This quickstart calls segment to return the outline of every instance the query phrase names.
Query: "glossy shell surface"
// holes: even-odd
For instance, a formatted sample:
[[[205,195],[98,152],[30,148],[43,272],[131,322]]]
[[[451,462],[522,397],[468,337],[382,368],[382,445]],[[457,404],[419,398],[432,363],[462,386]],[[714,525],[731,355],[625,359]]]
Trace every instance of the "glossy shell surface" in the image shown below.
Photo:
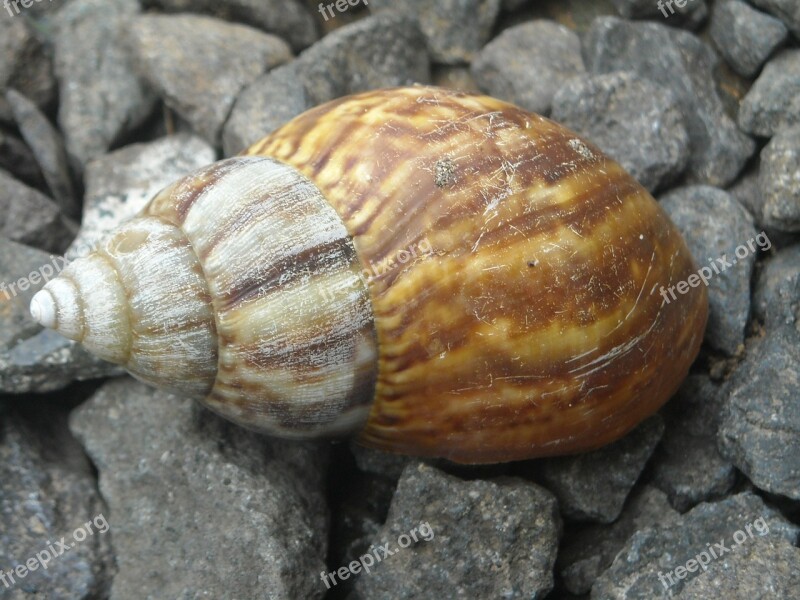
[[[269,156],[294,167],[314,183],[344,222],[363,266],[393,265],[368,280],[378,345],[376,390],[370,417],[359,438],[365,444],[404,453],[445,457],[460,462],[493,462],[569,453],[594,448],[616,439],[660,407],[677,389],[699,349],[707,316],[707,293],[702,286],[667,304],[658,291],[685,279],[697,269],[683,239],[655,200],[630,175],[591,144],[556,123],[497,100],[424,86],[366,93],[338,100],[304,113],[251,148],[245,154]],[[401,264],[399,255],[423,244],[428,250]]]

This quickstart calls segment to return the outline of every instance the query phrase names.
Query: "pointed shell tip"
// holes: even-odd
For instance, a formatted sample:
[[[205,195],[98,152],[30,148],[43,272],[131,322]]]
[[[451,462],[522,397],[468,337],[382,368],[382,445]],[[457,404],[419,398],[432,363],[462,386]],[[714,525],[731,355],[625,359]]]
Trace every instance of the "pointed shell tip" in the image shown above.
[[[46,290],[41,290],[33,296],[30,305],[30,312],[33,319],[43,326],[49,328],[54,328],[56,324],[56,308],[54,300],[51,294]]]

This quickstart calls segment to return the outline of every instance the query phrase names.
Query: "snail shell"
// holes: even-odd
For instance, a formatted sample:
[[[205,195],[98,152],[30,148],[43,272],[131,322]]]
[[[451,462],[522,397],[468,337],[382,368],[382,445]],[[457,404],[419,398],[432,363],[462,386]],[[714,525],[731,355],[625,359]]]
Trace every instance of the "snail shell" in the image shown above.
[[[87,258],[76,260],[32,299],[34,318],[153,385],[202,400],[209,408],[246,427],[293,438],[356,433],[361,443],[389,450],[483,464],[593,449],[618,438],[660,407],[675,392],[700,348],[707,315],[707,291],[701,286],[666,304],[658,291],[685,279],[697,269],[678,231],[647,191],[596,147],[552,121],[488,97],[419,86],[370,92],[334,101],[302,114],[240,155],[195,172],[161,191],[139,216],[116,230]]]

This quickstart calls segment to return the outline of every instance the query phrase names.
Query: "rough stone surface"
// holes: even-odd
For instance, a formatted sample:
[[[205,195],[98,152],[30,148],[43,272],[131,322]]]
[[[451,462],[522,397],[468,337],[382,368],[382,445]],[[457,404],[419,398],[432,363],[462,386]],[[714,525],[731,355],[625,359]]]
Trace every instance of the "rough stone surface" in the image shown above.
[[[796,37],[800,38],[800,5],[794,0],[752,0],[752,3],[758,7],[772,14],[778,18],[793,32]]]
[[[63,216],[61,209],[48,197],[16,180],[8,174],[0,170],[0,234],[13,241],[36,247],[47,252],[63,253],[77,233],[77,225]]]
[[[179,134],[143,144],[135,144],[110,153],[88,165],[85,174],[86,191],[84,205],[84,217],[80,233],[66,254],[70,260],[87,254],[101,237],[140,211],[155,194],[174,181],[194,170],[205,166],[215,161],[215,151],[202,139],[186,134]]]
[[[40,191],[48,189],[32,151],[21,139],[16,136],[0,130],[0,168],[10,173],[24,183]]]
[[[489,39],[494,23],[500,11],[500,0],[370,0],[369,5],[372,12],[394,11],[417,20],[421,30],[425,36],[432,60],[437,63],[450,64],[469,63]]]
[[[12,393],[47,392],[64,389],[73,382],[123,374],[122,368],[104,361],[91,354],[80,345],[50,330],[43,330],[20,341],[7,352],[0,352],[0,391]],[[21,308],[31,326],[36,326],[28,314],[28,304]]]
[[[769,258],[764,264],[756,279],[753,301],[753,311],[756,318],[760,320],[768,331],[783,329],[793,330],[800,333],[800,243],[782,250],[775,256]]]
[[[620,164],[651,192],[675,179],[685,168],[689,155],[689,140],[680,106],[670,90],[657,85],[631,72],[617,72],[607,74],[573,78],[559,89],[553,103],[552,118],[591,140]]]
[[[618,520],[609,525],[580,525],[566,530],[559,555],[557,566],[566,588],[570,593],[578,595],[588,593],[597,577],[610,566],[619,551],[634,533],[647,527],[661,525],[677,518],[679,514],[670,505],[665,494],[656,488],[645,486],[632,492]]]
[[[188,12],[204,14],[249,25],[278,36],[288,41],[295,50],[300,50],[312,44],[318,38],[317,30],[313,16],[308,12],[301,1],[295,0],[227,0],[223,3],[216,0],[143,0],[143,4],[148,7],[156,7],[168,13],[183,13]]]
[[[751,599],[790,598],[800,590],[800,549],[783,539],[754,538],[751,542],[737,548],[737,553],[728,560],[721,561],[717,568],[702,577],[697,577],[688,582],[680,595],[680,600],[706,600],[710,598],[743,599]]]
[[[427,597],[436,598],[543,598],[553,587],[553,570],[561,527],[556,501],[544,488],[520,479],[508,479],[464,481],[421,463],[411,463],[405,470],[398,485],[385,525],[373,540],[376,547],[388,543],[393,554],[375,565],[372,573],[361,575],[356,583],[357,597],[365,599],[382,598],[407,599]],[[418,541],[403,549],[400,537],[427,524],[430,528],[429,541],[417,533]]]
[[[127,377],[107,384],[94,396],[71,415],[70,426],[86,448],[100,472],[100,490],[113,517],[114,544],[118,568],[110,598],[262,598],[266,589],[274,598],[321,598],[325,590],[319,580],[327,548],[327,511],[322,491],[326,461],[320,447],[274,441],[226,423],[190,400],[156,392]]]
[[[653,457],[652,482],[667,494],[671,505],[680,512],[684,512],[700,502],[722,498],[734,486],[736,475],[733,465],[719,454],[716,441],[720,408],[725,400],[723,391],[705,375],[690,375],[673,398],[667,404],[662,411],[665,422],[665,434]]]
[[[762,198],[762,204],[760,218],[765,225],[785,232],[800,232],[800,122],[798,125],[781,131],[773,137],[761,153],[761,164],[759,174],[759,186]]]
[[[682,597],[681,592],[693,585],[692,581],[708,578],[715,578],[730,573],[729,562],[740,554],[751,552],[745,546],[756,546],[761,541],[796,543],[798,536],[798,527],[790,523],[777,511],[765,505],[762,499],[748,491],[715,503],[702,503],[681,517],[664,524],[640,530],[631,537],[610,566],[593,585],[591,596],[593,600],[605,599],[622,600],[652,600]],[[728,596],[733,598],[778,597],[790,597],[791,589],[767,590],[756,596]],[[703,551],[709,558],[705,572],[699,568],[696,557]],[[678,578],[675,573],[676,568],[686,569],[689,560],[695,560],[692,572],[682,572],[684,579]],[[710,556],[709,548],[714,550],[718,558]],[[715,546],[721,543],[726,550]],[[749,525],[752,536],[746,531]],[[667,574],[671,574],[671,584]],[[664,582],[659,579],[660,573]]]
[[[664,8],[659,8],[658,2],[651,0],[610,0],[621,16],[628,18],[641,19],[650,19],[673,26],[685,26],[693,29],[699,26],[708,17],[708,6],[705,0],[688,0],[682,7],[675,3],[662,2]]]
[[[576,455],[544,459],[539,462],[539,471],[544,486],[555,494],[558,499],[562,515],[573,520],[586,520],[609,523],[618,518],[627,497],[640,475],[663,433],[664,427],[661,416],[653,415],[620,440],[595,451]]]
[[[291,51],[286,42],[274,36],[244,25],[227,23],[212,18],[194,15],[146,15],[133,20],[130,37],[137,66],[151,85],[164,99],[166,103],[191,124],[194,130],[214,145],[218,144],[222,127],[229,114],[238,93],[248,84],[270,69],[291,59]]]
[[[2,354],[19,341],[36,333],[40,328],[29,316],[28,307],[33,294],[44,285],[44,281],[31,281],[29,274],[38,271],[43,264],[51,263],[52,257],[45,252],[10,241],[0,235],[0,325],[0,365],[2,365]],[[57,265],[62,264],[58,260]]]
[[[14,88],[33,100],[40,108],[48,107],[56,99],[56,82],[53,74],[52,59],[30,22],[23,18],[10,18],[4,8],[0,16],[0,121],[13,122],[12,112],[3,92],[9,88]]]
[[[800,501],[800,453],[796,452],[800,444],[800,364],[800,335],[795,328],[784,327],[767,333],[765,337],[748,344],[746,359],[739,365],[730,382],[729,396],[721,411],[721,422],[718,433],[719,451],[740,470],[758,487],[774,494],[780,494]]]
[[[601,17],[594,21],[585,42],[584,55],[588,69],[596,74],[622,70],[634,71],[641,77],[656,82],[673,91],[685,117],[691,152],[687,172],[691,181],[721,186],[732,182],[756,148],[754,142],[740,131],[726,112],[714,84],[713,72],[718,63],[718,57],[712,48],[690,33],[666,27],[657,23],[634,23],[611,17]]]
[[[239,96],[225,127],[223,139],[225,155],[236,154],[308,108],[345,95],[367,90],[428,82],[430,78],[429,61],[423,38],[413,19],[392,14],[385,14],[367,18],[337,30],[304,52],[296,60],[263,76],[246,88]]]
[[[156,96],[134,72],[128,51],[120,41],[124,31],[130,27],[130,18],[140,10],[135,2],[95,0],[74,0],[57,14],[57,33],[55,39],[55,69],[59,84],[60,102],[58,119],[73,166],[80,171],[86,162],[103,154],[119,139],[143,122],[155,106]]]
[[[54,199],[67,215],[75,217],[80,214],[79,203],[75,193],[64,143],[60,135],[34,103],[15,90],[10,89],[6,95],[19,130],[33,152]]]
[[[741,102],[738,117],[739,126],[745,131],[760,136],[771,137],[796,124],[800,125],[800,50],[787,49],[782,51],[767,63],[760,75]]]
[[[767,245],[769,238],[759,237],[757,241],[752,215],[725,191],[708,186],[690,186],[676,189],[659,198],[661,204],[681,232],[699,268],[707,268],[709,311],[706,339],[711,345],[729,355],[734,355],[744,340],[744,330],[750,310],[750,280],[757,252]],[[671,301],[681,301],[681,295],[676,290],[674,299],[669,295]],[[744,248],[744,256],[736,256],[736,250]],[[747,246],[749,240],[754,252]]]
[[[571,77],[585,73],[585,69],[581,54],[581,45],[577,34],[564,26],[549,20],[536,20],[507,29],[483,48],[472,64],[472,74],[480,89],[489,95],[511,102],[531,111],[545,115],[550,114],[553,97],[558,89]]]
[[[736,71],[744,77],[753,77],[767,59],[786,39],[788,31],[781,21],[757,10],[741,0],[726,0],[715,4],[712,15],[710,33],[716,45],[726,62]]]
[[[8,587],[0,585],[0,596],[5,600],[26,600],[32,598],[61,598],[86,599],[105,597],[114,571],[111,544],[114,523],[98,492],[91,466],[77,441],[70,436],[66,427],[67,413],[55,400],[52,404],[38,397],[33,403],[13,401],[11,410],[0,421],[0,564],[7,582],[14,582]],[[23,577],[11,572],[17,565],[23,565],[60,539],[68,548],[53,546],[62,553],[47,561],[46,570],[39,565]]]

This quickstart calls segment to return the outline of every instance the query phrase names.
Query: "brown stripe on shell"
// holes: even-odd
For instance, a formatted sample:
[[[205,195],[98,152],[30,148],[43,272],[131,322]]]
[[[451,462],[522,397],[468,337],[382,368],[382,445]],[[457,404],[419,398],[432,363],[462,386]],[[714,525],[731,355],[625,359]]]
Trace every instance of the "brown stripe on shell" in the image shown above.
[[[392,257],[425,239],[432,251],[369,281],[380,353],[375,402],[361,442],[410,454],[442,456],[461,462],[492,462],[575,452],[599,446],[618,437],[663,404],[681,382],[699,348],[707,314],[706,289],[695,288],[675,302],[664,305],[658,291],[686,278],[696,268],[677,230],[646,191],[590,143],[557,124],[494,99],[425,87],[376,91],[338,100],[304,113],[245,152],[270,156],[293,166],[311,178],[345,222],[364,268]],[[442,163],[448,165],[445,186],[441,179]]]
[[[361,276],[355,249],[342,221],[312,183],[293,167],[266,158],[240,157],[220,162],[167,188],[147,209],[165,220],[180,224],[201,265],[215,315],[219,357],[215,380],[204,403],[213,410],[246,427],[288,437],[348,434],[364,426],[375,385],[376,367],[375,333],[367,288]]]

